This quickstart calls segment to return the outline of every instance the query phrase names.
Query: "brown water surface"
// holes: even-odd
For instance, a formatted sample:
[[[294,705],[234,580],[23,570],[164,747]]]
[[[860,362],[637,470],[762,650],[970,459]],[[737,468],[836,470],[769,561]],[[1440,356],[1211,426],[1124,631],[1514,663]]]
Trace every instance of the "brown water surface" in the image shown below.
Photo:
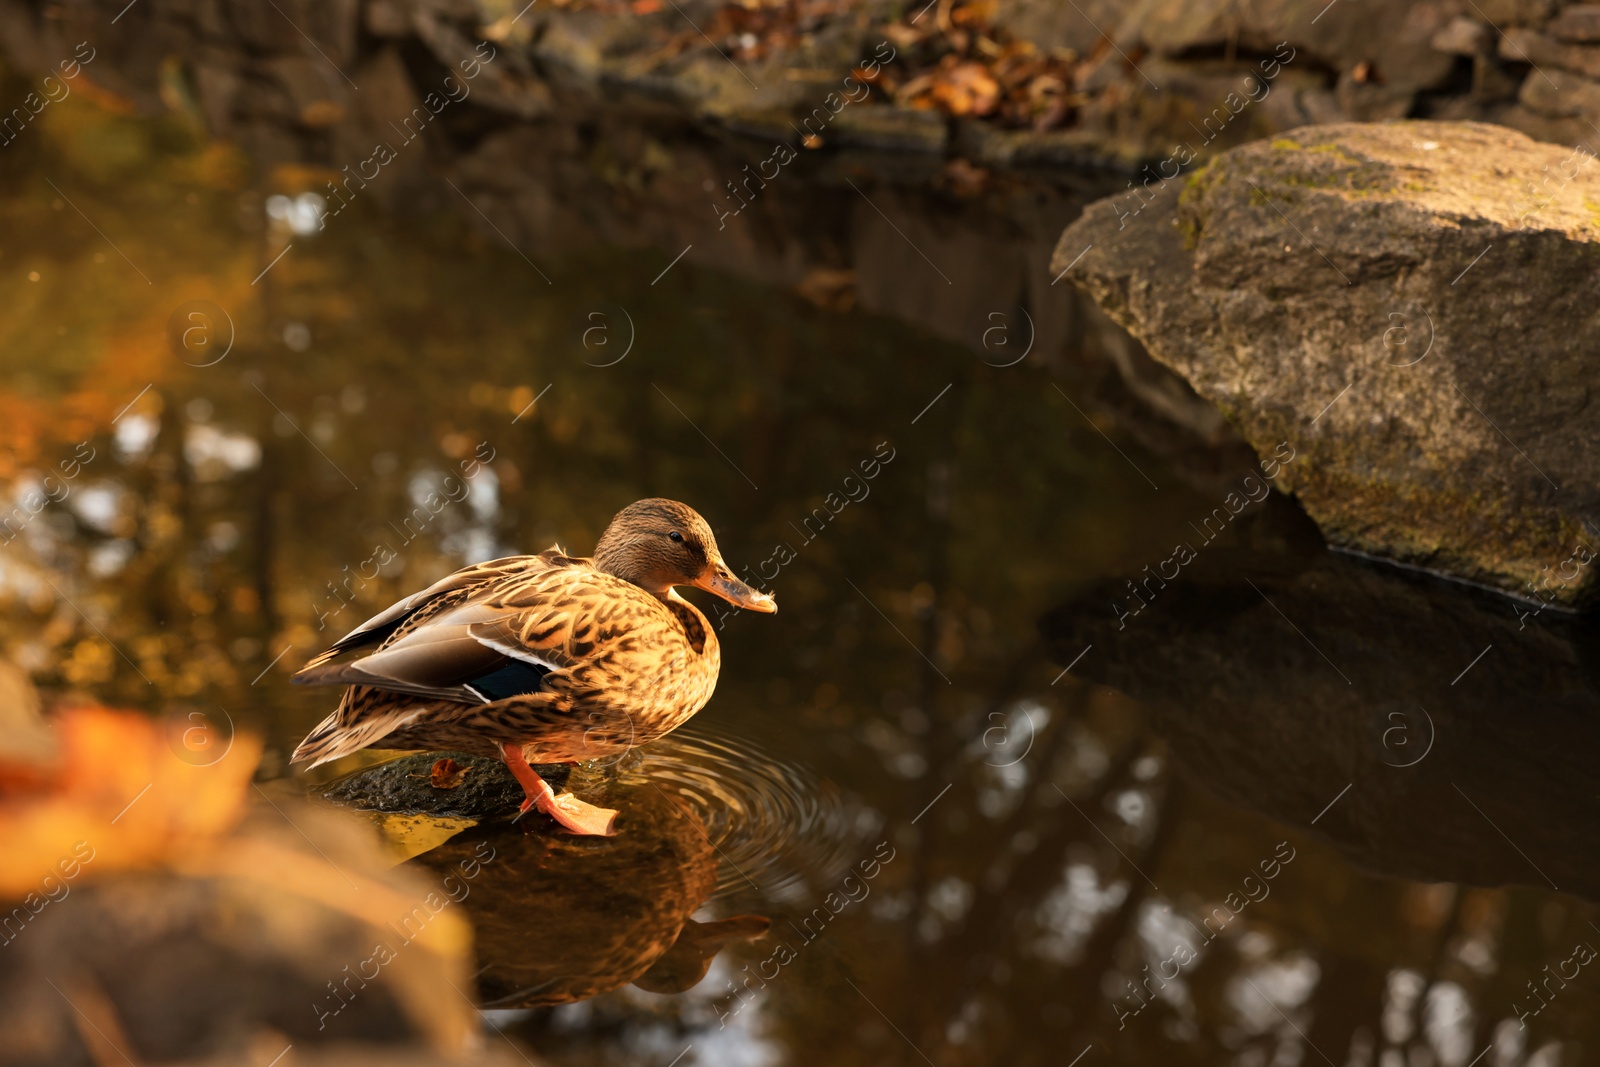
[[[608,247],[532,265],[464,215],[349,209],[323,231],[296,233],[242,159],[178,121],[120,118],[74,98],[6,152],[0,179],[0,470],[14,509],[0,558],[0,642],[40,686],[264,734],[264,778],[285,779],[290,748],[329,708],[328,694],[290,687],[292,670],[360,619],[467,562],[559,544],[586,553],[614,510],[644,495],[675,496],[707,515],[730,562],[779,596],[781,614],[725,619],[723,676],[711,705],[681,734],[593,773],[626,799],[633,831],[611,842],[561,842],[522,827],[474,826],[411,863],[445,867],[485,840],[503,857],[468,898],[492,1025],[555,1064],[697,1064],[1574,1064],[1600,1049],[1600,972],[1573,964],[1576,946],[1598,944],[1593,634],[1547,613],[1522,625],[1510,604],[1328,553],[1285,503],[1249,509],[1215,546],[1192,524],[1218,507],[1112,426],[1093,425],[1037,358],[1000,368],[909,323],[818,306],[738,277]],[[1179,578],[1128,588],[1187,541],[1199,555]]]

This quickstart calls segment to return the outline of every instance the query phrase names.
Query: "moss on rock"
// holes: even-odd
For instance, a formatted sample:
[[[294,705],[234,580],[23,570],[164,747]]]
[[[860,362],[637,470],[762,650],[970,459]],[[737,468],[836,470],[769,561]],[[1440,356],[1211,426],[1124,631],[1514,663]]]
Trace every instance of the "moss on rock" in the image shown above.
[[[1600,424],[1589,412],[1590,397],[1600,392],[1600,368],[1589,355],[1599,346],[1600,170],[1589,157],[1497,127],[1468,123],[1397,122],[1315,127],[1227,152],[1163,191],[1127,227],[1104,201],[1091,207],[1061,238],[1054,269],[1062,270],[1090,244],[1069,274],[1162,362],[1180,374],[1264,454],[1286,440],[1298,454],[1278,483],[1295,494],[1333,543],[1567,606],[1591,601],[1600,579],[1586,558],[1600,553],[1600,532],[1585,525],[1600,509]]]

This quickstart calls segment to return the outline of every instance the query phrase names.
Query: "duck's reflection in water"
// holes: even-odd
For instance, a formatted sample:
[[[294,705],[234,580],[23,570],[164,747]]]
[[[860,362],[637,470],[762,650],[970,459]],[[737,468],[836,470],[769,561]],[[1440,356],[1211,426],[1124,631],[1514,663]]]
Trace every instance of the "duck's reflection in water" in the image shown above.
[[[764,916],[742,915],[704,923],[690,918],[716,889],[719,858],[695,810],[654,784],[613,781],[606,785],[606,801],[627,814],[615,838],[577,838],[505,823],[474,826],[410,862],[445,877],[476,860],[482,866],[460,900],[476,932],[479,999],[486,1008],[525,1008],[565,1004],[594,997],[632,983],[654,993],[686,991],[704,977],[715,955],[731,942],[761,938],[771,924]]]

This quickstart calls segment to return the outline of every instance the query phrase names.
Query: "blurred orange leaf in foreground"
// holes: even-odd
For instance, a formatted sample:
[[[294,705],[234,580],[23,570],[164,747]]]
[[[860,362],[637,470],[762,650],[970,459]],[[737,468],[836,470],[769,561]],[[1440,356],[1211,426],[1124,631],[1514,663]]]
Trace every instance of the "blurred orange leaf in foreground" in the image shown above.
[[[212,845],[237,823],[247,808],[247,792],[260,755],[260,742],[245,736],[236,737],[227,754],[206,766],[190,762],[177,756],[162,725],[143,715],[88,705],[67,706],[50,720],[56,753],[48,760],[0,751],[0,837],[8,846],[0,856],[0,898],[14,898],[37,890],[43,877],[56,873],[81,842],[93,851],[92,868],[97,875],[122,868],[155,866]]]

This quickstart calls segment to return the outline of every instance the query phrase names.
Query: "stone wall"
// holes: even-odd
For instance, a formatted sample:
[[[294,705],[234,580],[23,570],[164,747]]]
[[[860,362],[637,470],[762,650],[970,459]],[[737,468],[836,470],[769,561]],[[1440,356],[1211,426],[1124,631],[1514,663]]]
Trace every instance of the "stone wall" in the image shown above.
[[[1296,54],[1274,91],[1243,119],[1256,138],[1312,123],[1410,118],[1481,121],[1507,125],[1538,139],[1573,145],[1600,139],[1600,4],[1563,4],[1556,0],[1439,0],[1433,3],[1368,0],[1113,0],[1062,6],[1030,0],[1004,0],[1000,20],[1045,47],[1069,48],[1098,58],[1085,83],[1098,92],[1084,119],[1111,139],[1138,124],[1138,115],[1152,116],[1146,127],[1134,133],[1146,154],[1162,155],[1163,137],[1182,140],[1229,90],[1229,81],[1251,74],[1253,62],[1285,42]]]
[[[1555,0],[1082,0],[936,0],[924,7],[876,0],[755,0],[664,5],[658,0],[547,0],[523,9],[507,0],[301,0],[263,7],[248,0],[143,0],[126,11],[117,0],[58,5],[0,2],[0,45],[12,70],[39,79],[83,39],[107,57],[91,69],[95,83],[144,112],[192,103],[214,135],[238,140],[258,159],[344,157],[420,103],[444,68],[456,68],[484,38],[498,50],[474,88],[478,104],[512,120],[546,118],[568,106],[572,91],[601,96],[638,95],[686,122],[754,135],[784,134],[883,43],[892,57],[868,105],[843,110],[825,140],[931,156],[961,156],[985,166],[1134,166],[1192,148],[1196,156],[1311,123],[1408,117],[1494,122],[1561,144],[1600,139],[1600,4],[1561,5]],[[993,85],[1021,101],[1021,116],[1010,100],[983,99]]]

